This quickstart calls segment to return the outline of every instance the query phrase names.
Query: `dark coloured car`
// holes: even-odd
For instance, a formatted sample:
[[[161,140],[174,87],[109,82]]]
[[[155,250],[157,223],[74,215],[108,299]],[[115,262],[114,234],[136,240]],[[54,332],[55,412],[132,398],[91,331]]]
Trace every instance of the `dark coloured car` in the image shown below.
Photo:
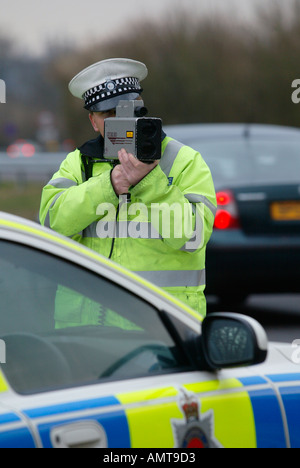
[[[300,129],[280,126],[252,124],[193,124],[165,127],[167,134],[194,148],[199,151],[211,169],[216,189],[218,206],[213,234],[207,248],[207,294],[215,294],[225,301],[234,299],[238,302],[253,293],[272,293],[299,292],[300,250]]]

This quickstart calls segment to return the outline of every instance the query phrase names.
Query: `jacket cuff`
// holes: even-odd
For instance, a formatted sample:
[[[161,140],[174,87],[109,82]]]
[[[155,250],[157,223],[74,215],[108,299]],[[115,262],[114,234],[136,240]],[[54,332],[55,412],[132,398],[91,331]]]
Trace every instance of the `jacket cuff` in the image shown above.
[[[134,197],[142,199],[145,202],[153,202],[154,199],[159,198],[167,192],[168,186],[168,180],[166,176],[161,169],[158,164],[154,169],[141,180],[138,184],[128,190]]]

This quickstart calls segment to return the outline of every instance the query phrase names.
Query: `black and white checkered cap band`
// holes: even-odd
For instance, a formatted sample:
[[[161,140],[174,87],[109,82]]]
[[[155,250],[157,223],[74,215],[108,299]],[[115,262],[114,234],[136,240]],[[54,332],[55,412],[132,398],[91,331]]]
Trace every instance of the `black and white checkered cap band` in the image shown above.
[[[123,94],[135,92],[139,94],[142,90],[139,80],[133,77],[127,77],[114,80],[110,80],[104,83],[92,88],[84,93],[83,97],[85,101],[85,108],[88,108],[100,102]]]

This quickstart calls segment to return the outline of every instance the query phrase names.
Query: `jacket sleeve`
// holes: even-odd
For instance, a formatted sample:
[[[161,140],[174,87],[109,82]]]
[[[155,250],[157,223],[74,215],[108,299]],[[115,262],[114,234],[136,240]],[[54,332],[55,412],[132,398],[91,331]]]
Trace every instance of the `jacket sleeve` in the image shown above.
[[[151,216],[151,223],[162,237],[164,242],[174,249],[187,251],[191,253],[199,251],[208,241],[212,233],[213,226],[217,203],[214,186],[210,170],[199,153],[186,146],[182,146],[175,160],[168,177],[164,174],[159,165],[152,171],[138,184],[130,189],[131,193],[150,208]]]
[[[40,209],[40,223],[66,236],[73,236],[79,233],[98,218],[97,212],[97,206],[101,203],[110,203],[116,207],[119,201],[113,189],[110,178],[110,172],[109,168],[99,175],[91,178],[87,181],[83,182],[82,178],[81,161],[81,156],[79,150],[75,150],[74,152],[70,153],[62,163],[59,170],[54,174],[52,178],[43,189],[42,193]]]

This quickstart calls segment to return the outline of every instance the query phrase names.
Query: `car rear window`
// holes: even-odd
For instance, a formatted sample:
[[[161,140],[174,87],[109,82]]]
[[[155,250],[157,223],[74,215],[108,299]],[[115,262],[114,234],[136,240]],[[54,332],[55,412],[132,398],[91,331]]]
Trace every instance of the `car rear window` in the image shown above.
[[[290,140],[286,139],[238,138],[233,139],[225,138],[227,139],[205,140],[194,140],[186,143],[199,151],[211,170],[214,181],[218,183],[236,181],[244,182],[271,183],[300,182],[300,139],[294,139]]]

